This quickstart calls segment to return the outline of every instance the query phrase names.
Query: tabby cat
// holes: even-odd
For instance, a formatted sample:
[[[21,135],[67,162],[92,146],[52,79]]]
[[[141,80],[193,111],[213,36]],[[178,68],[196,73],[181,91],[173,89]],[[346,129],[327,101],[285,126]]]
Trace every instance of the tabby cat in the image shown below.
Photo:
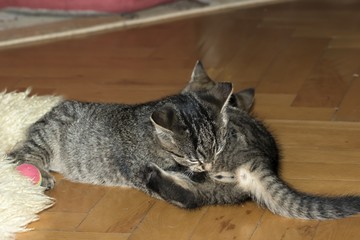
[[[192,172],[202,172],[208,161],[213,161],[222,150],[225,145],[225,132],[228,121],[226,108],[232,92],[232,85],[228,83],[222,83],[208,90],[198,92],[195,85],[179,94],[156,101],[136,105],[93,103],[89,103],[74,101],[63,101],[30,127],[25,141],[8,154],[9,159],[19,164],[24,163],[31,163],[38,167],[43,177],[42,185],[49,189],[54,187],[54,178],[50,175],[50,170],[60,172],[69,180],[86,183],[115,186],[127,186],[137,188],[151,195],[155,195],[145,186],[144,171],[149,161],[156,163],[164,169],[172,169],[177,167],[174,158],[183,165],[187,165]],[[191,78],[191,82],[199,82],[195,79],[202,76],[197,72],[198,68],[195,68]]]
[[[198,173],[191,173],[185,169],[174,171],[166,171],[154,164],[149,164],[147,168],[147,187],[158,194],[167,201],[184,208],[197,208],[205,205],[218,204],[238,204],[250,198],[265,206],[273,213],[288,217],[307,219],[331,219],[345,217],[360,212],[360,196],[325,197],[300,192],[288,186],[278,175],[279,153],[278,147],[273,137],[261,121],[257,120],[248,113],[253,103],[254,89],[248,89],[232,95],[227,111],[229,119],[227,127],[226,143],[223,150],[213,162],[208,162],[206,172]],[[217,85],[203,72],[203,79],[196,78],[197,83],[191,83],[199,89],[203,86],[205,90]]]

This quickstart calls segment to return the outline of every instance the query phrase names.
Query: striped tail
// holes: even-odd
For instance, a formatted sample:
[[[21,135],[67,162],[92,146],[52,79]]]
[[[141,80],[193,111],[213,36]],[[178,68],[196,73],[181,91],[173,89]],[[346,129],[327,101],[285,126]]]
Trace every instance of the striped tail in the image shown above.
[[[341,218],[356,214],[360,212],[360,196],[343,196],[335,197],[319,196],[303,193],[293,189],[290,187],[275,174],[270,170],[264,169],[256,169],[252,171],[248,170],[252,168],[240,167],[237,172],[237,179],[241,188],[249,192],[253,199],[261,204],[266,206],[273,213],[287,217],[305,219],[334,219]]]

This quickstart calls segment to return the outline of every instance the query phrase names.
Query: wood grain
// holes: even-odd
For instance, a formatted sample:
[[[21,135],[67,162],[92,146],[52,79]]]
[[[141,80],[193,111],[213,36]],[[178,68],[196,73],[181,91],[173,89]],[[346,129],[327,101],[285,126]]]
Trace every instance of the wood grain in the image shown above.
[[[346,239],[357,239],[359,236],[359,229],[358,227],[360,223],[360,216],[350,218],[337,220],[338,221],[333,221],[321,222],[318,227],[314,240],[329,239],[327,240]]]
[[[230,240],[235,239],[239,236],[245,239],[249,239],[255,230],[260,219],[264,212],[264,210],[260,208],[254,203],[247,203],[244,205],[242,205],[236,208],[232,207],[210,207],[202,218],[197,227],[193,233],[191,239],[195,240],[200,239],[228,239]]]
[[[270,212],[266,212],[262,218],[261,222],[254,233],[250,239],[253,240],[284,240],[282,239],[291,240],[309,240],[313,239],[313,237],[317,229],[318,223],[317,221],[309,220],[306,221],[302,220],[294,220],[281,217],[274,215]]]
[[[107,193],[88,214],[87,218],[77,227],[77,230],[83,232],[106,232],[129,233],[133,231],[147,213],[153,204],[154,200],[142,193],[133,189],[114,188]]]
[[[352,121],[359,122],[360,120],[360,110],[359,108],[360,104],[360,100],[358,96],[360,89],[360,80],[358,75],[354,73],[354,78],[348,91],[345,95],[339,107],[339,109],[336,113],[334,117],[335,120],[340,121]]]
[[[168,204],[162,201],[158,201],[148,213],[142,222],[132,234],[129,239],[132,240],[139,239],[143,239],[146,235],[146,239],[150,240],[163,239],[170,239],[175,237],[180,240],[183,239],[189,239],[192,233],[206,211],[206,207],[195,211],[185,211],[177,207]]]

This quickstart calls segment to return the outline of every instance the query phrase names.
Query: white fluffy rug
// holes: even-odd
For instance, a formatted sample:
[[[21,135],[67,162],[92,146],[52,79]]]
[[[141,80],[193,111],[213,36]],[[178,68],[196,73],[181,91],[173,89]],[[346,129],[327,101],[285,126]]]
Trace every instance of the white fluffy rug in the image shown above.
[[[37,213],[53,205],[54,200],[45,195],[42,187],[33,185],[30,180],[22,176],[15,170],[14,166],[5,160],[7,152],[11,150],[15,145],[24,139],[26,129],[54,106],[61,101],[61,97],[49,96],[29,96],[30,91],[17,93],[15,92],[8,93],[4,92],[0,93],[0,186],[0,240],[14,239],[15,233],[30,230],[26,228],[27,224],[38,219]]]

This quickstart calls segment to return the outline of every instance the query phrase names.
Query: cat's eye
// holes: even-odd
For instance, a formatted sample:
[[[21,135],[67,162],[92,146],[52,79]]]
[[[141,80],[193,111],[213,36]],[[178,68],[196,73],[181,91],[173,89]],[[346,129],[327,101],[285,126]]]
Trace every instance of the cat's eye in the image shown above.
[[[172,151],[168,151],[170,154],[171,152],[171,154],[175,161],[179,162],[179,163],[187,161],[185,156],[182,155],[178,153]]]
[[[198,159],[188,159],[190,162],[195,164],[202,163],[202,161]]]
[[[178,158],[185,158],[185,157],[177,153],[170,151],[170,153],[174,156]]]
[[[187,158],[187,157],[176,152],[170,151],[168,152],[171,153],[173,158],[175,158],[173,159],[181,164],[183,164],[188,165],[186,164],[194,165],[203,164],[203,161],[199,160],[200,159],[191,158]]]

